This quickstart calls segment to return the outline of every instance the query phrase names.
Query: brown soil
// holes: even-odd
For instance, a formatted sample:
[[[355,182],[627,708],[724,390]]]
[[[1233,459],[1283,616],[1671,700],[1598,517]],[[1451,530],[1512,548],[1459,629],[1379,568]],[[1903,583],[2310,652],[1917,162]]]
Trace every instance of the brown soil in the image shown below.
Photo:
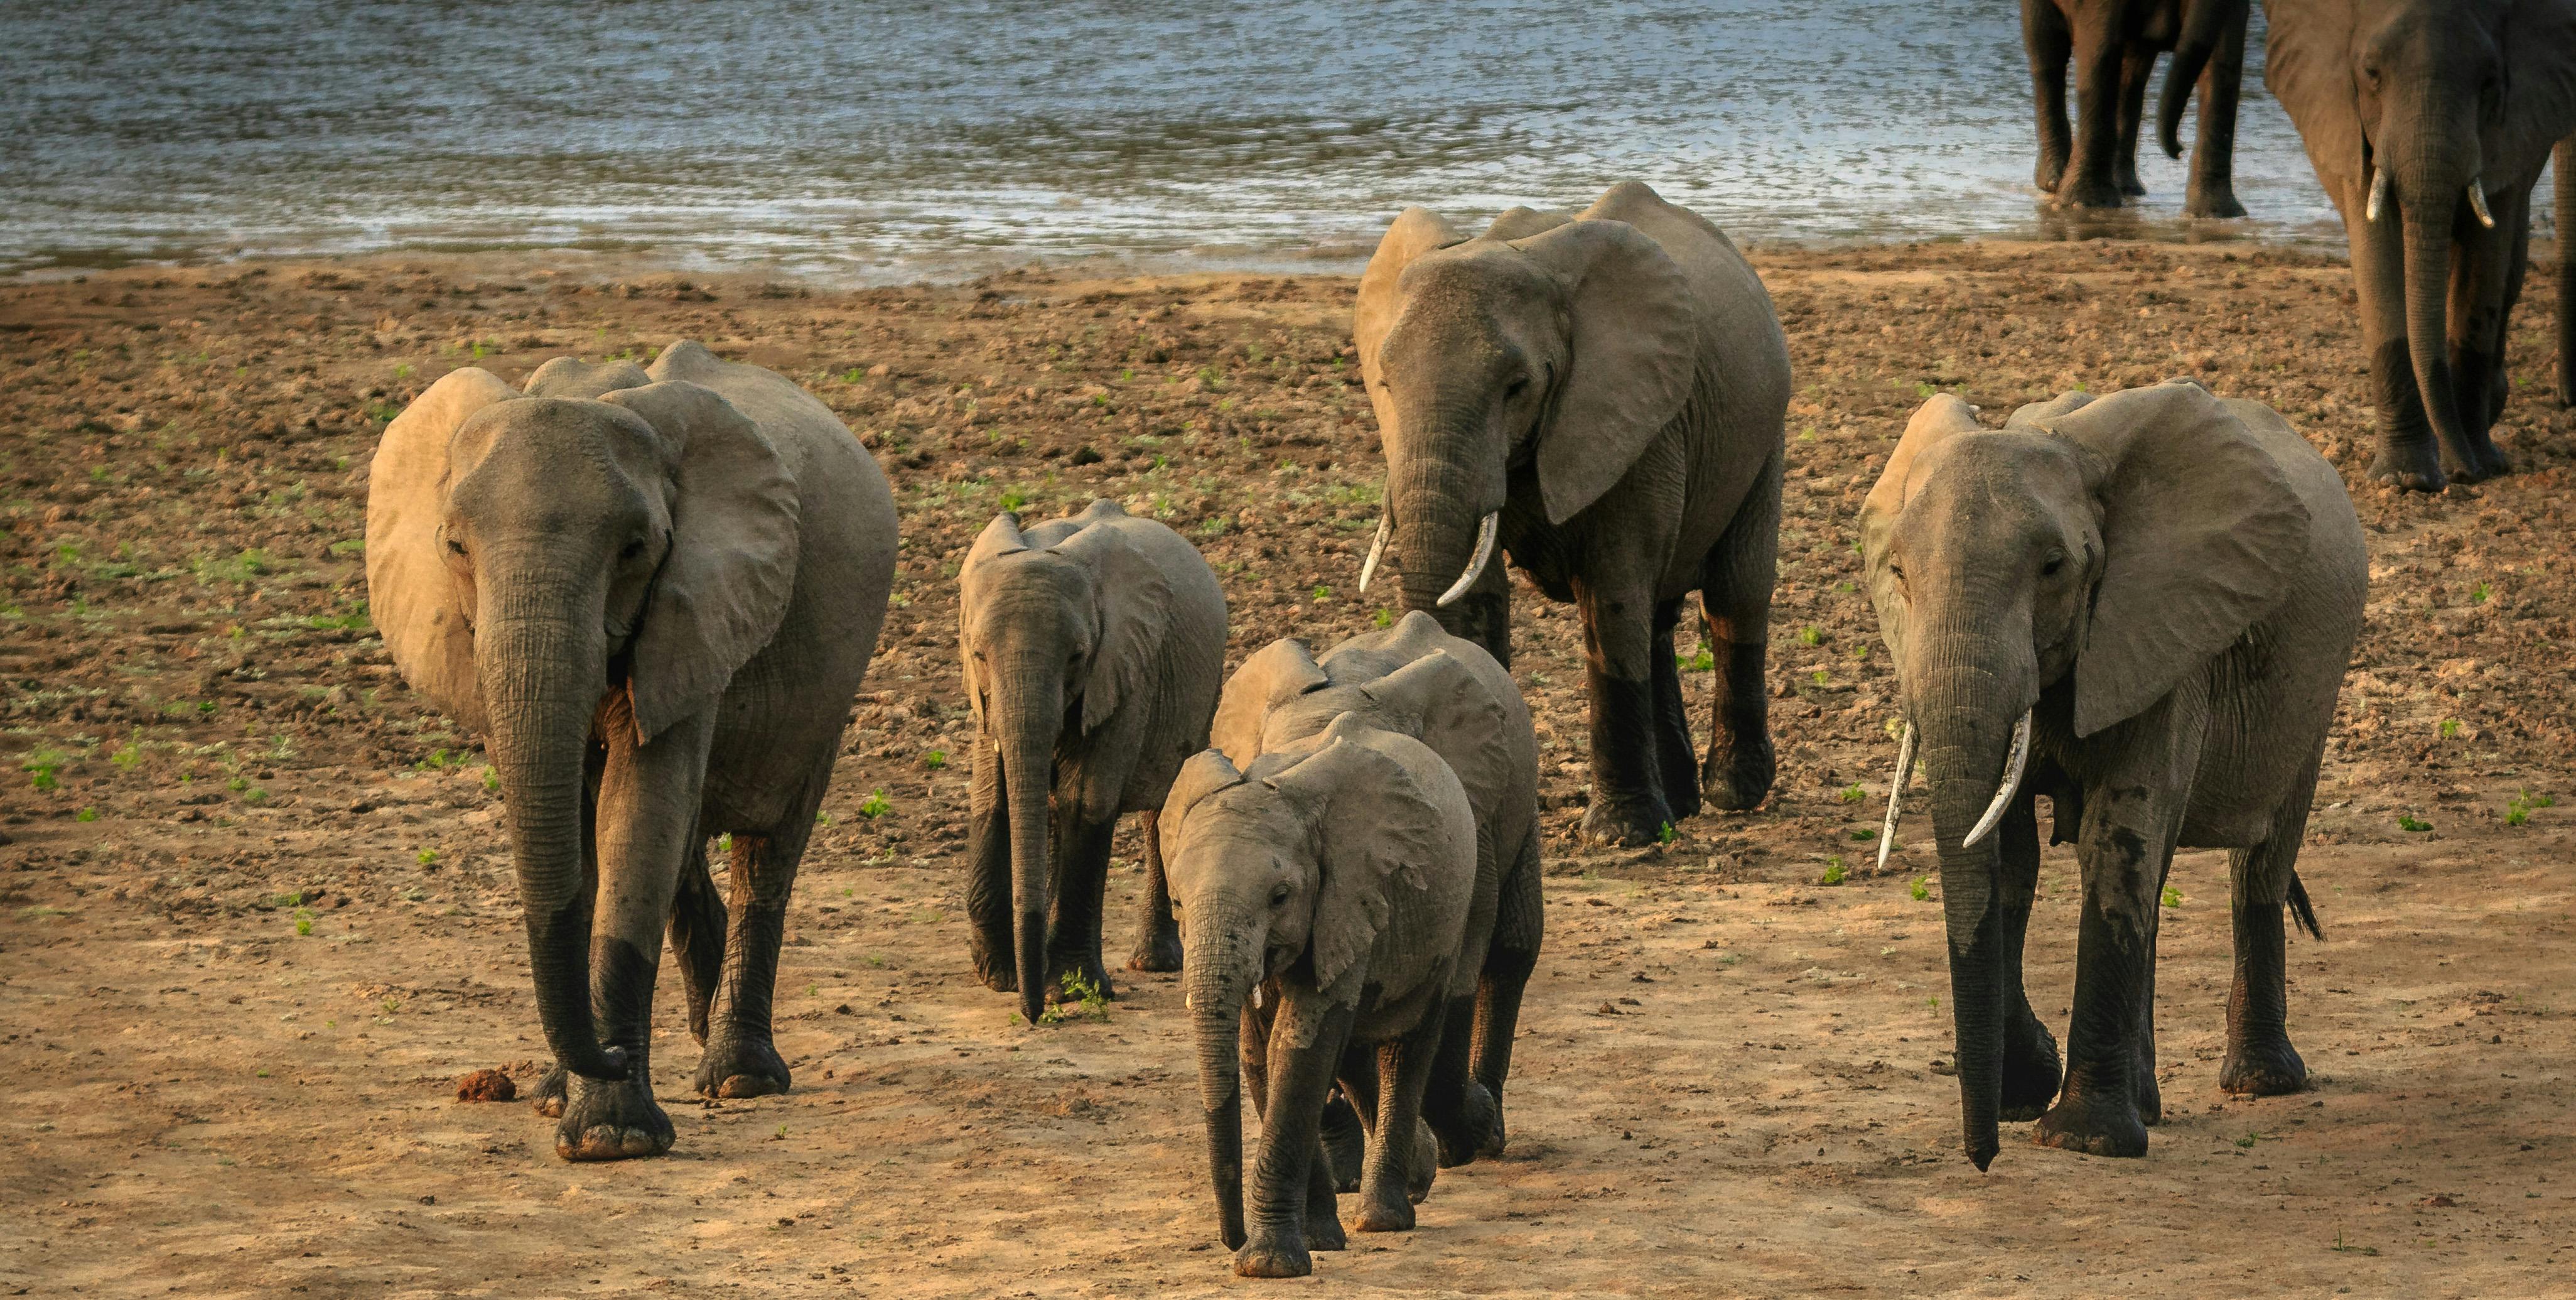
[[[1206,548],[1234,602],[1234,655],[1292,632],[1325,644],[1368,625],[1380,604],[1351,598],[1381,469],[1348,354],[1349,279],[1236,277],[1103,281],[1030,273],[960,287],[826,293],[747,280],[606,279],[521,259],[379,260],[127,272],[0,288],[0,652],[7,785],[0,797],[0,1080],[12,1098],[0,1140],[0,1286],[101,1294],[1186,1295],[1235,1287],[1214,1235],[1179,994],[1170,977],[1128,977],[1107,1018],[1027,1030],[967,974],[958,869],[969,722],[953,669],[952,573],[975,530],[1007,503],[1044,515],[1107,493],[1169,520]],[[2510,479],[2429,499],[2362,487],[2368,400],[2346,271],[2320,258],[2223,248],[2090,244],[1764,253],[1798,368],[1773,674],[1782,781],[1762,812],[1694,820],[1660,850],[1586,854],[1569,843],[1585,771],[1576,621],[1524,598],[1518,668],[1545,740],[1550,932],[1518,1053],[1508,1158],[1443,1174],[1416,1230],[1318,1260],[1335,1293],[2313,1293],[2494,1295],[2567,1289],[2576,1258],[2576,973],[2568,811],[2517,796],[2574,798],[2576,593],[2564,561],[2576,440],[2547,373],[2553,278],[2536,273],[2515,334]],[[2293,1030],[2320,1087],[2298,1098],[2229,1100],[2215,1088],[2229,948],[2223,853],[2177,861],[2159,987],[2166,1121],[2144,1161],[2095,1160],[2011,1142],[1986,1176],[1959,1156],[1937,884],[1920,850],[1868,870],[1887,766],[1891,687],[1856,578],[1852,517],[1909,410],[1936,385],[2000,411],[2078,384],[2105,390],[2182,372],[2279,407],[2347,471],[2374,547],[2374,590],[2303,867],[2328,937],[2292,946]],[[792,1095],[706,1104],[686,1093],[696,1054],[671,1008],[656,1066],[681,1139],[667,1160],[575,1167],[551,1156],[551,1120],[451,1099],[465,1070],[540,1055],[509,868],[479,752],[404,691],[365,622],[359,549],[367,459],[385,420],[439,373],[474,360],[514,381],[556,353],[645,355],[677,335],[794,375],[841,411],[895,477],[906,529],[895,607],[799,892],[778,1006]],[[2034,998],[2060,1027],[2071,975],[2075,872],[2065,849],[2050,852],[2030,953]],[[1124,950],[1137,872],[1118,875],[1114,945]]]
[[[505,1102],[515,1100],[517,1095],[516,1083],[507,1072],[495,1069],[481,1069],[470,1073],[457,1080],[456,1100],[463,1102]]]

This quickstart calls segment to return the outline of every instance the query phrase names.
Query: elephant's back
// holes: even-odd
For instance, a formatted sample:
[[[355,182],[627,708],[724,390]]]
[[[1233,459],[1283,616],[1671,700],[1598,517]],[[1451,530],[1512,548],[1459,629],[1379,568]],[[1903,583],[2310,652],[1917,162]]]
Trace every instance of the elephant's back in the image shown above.
[[[2294,601],[2312,599],[2321,605],[2320,611],[2340,614],[2357,631],[2361,621],[2368,577],[2367,542],[2342,478],[2329,461],[2270,406],[2242,399],[2222,399],[2222,404],[2239,419],[2257,445],[2278,465],[2309,514],[2311,535],[2306,575],[2293,585]]]
[[[1718,226],[1692,210],[1667,202],[1641,182],[1624,182],[1613,187],[1580,216],[1626,222],[1652,238],[1682,270],[1703,309],[1703,325],[1710,348],[1729,374],[1743,376],[1730,386],[1747,388],[1750,401],[1765,400],[1772,385],[1755,381],[1777,378],[1778,401],[1785,406],[1789,378],[1787,345],[1766,286],[1733,242]]]

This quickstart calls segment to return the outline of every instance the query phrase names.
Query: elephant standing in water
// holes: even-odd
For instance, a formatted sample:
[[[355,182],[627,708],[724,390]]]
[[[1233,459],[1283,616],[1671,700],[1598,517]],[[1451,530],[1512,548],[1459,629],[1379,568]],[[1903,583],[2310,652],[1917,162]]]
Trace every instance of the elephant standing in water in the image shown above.
[[[967,906],[974,967],[988,988],[1019,993],[1023,1015],[1036,1024],[1049,999],[1074,1000],[1069,974],[1105,998],[1114,996],[1102,956],[1102,907],[1112,836],[1121,813],[1140,812],[1148,871],[1142,924],[1131,969],[1178,970],[1180,941],[1169,910],[1156,816],[1182,762],[1205,746],[1220,684],[1228,628],[1225,598],[1213,572],[1190,543],[1157,521],[1129,517],[1115,502],[1100,499],[1079,515],[1022,530],[1016,515],[999,515],[974,542],[960,572],[961,655],[966,689],[978,726],[971,808]]]
[[[1783,470],[1783,427],[1791,383],[1785,340],[1762,283],[1723,233],[1702,218],[1629,181],[1574,217],[1513,209],[1472,240],[1424,209],[1406,209],[1385,234],[1361,281],[1355,317],[1356,349],[1388,459],[1387,511],[1361,578],[1363,591],[1382,556],[1403,568],[1403,601],[1510,665],[1510,593],[1501,567],[1489,564],[1497,546],[1551,599],[1579,604],[1587,645],[1593,787],[1583,832],[1596,842],[1650,844],[1699,808],[1702,790],[1722,809],[1754,808],[1775,777],[1764,674]],[[1685,597],[1697,589],[1718,675],[1712,740],[1704,766],[1695,760],[1672,644]]]
[[[2378,421],[2380,445],[2369,475],[2399,488],[2429,491],[2509,472],[2511,463],[2490,437],[2510,388],[2503,368],[2507,330],[2526,270],[2531,194],[2555,146],[2559,231],[2576,231],[2576,91],[2576,0],[2267,0],[2266,81],[2296,124],[2315,170],[2345,222]],[[2560,402],[2576,402],[2576,260],[2561,256],[2558,328]]]
[[[2188,216],[2230,218],[2247,215],[2232,191],[2232,153],[2251,0],[2021,0],[2023,32],[2033,82],[2039,144],[2034,183],[2063,208],[2109,208],[2146,193],[2135,167],[2146,89],[2159,53],[2173,52],[2159,104],[2158,138],[2168,155],[2180,159],[2179,119],[2197,84],[2201,110],[2184,208]],[[2071,58],[2076,71],[2077,109],[2072,137],[2066,111],[2066,71]]]
[[[827,407],[782,376],[676,341],[650,367],[548,362],[519,394],[480,368],[444,376],[388,426],[370,471],[366,554],[372,614],[399,669],[436,706],[484,740],[502,785],[541,1021],[558,1066],[540,1105],[560,1108],[557,1154],[587,1160],[662,1154],[675,1136],[649,1081],[650,1011],[665,923],[687,985],[690,1027],[705,1047],[695,1086],[706,1096],[745,1097],[785,1091],[790,1073],[772,1045],[771,1001],[789,892],[884,616],[898,535],[893,499],[881,470]],[[730,910],[707,879],[707,840],[731,835]]]
[[[2334,469],[2270,409],[2177,381],[2090,398],[2078,393],[2016,412],[2002,432],[1982,429],[1964,401],[1938,395],[1917,412],[1865,502],[1861,522],[1869,588],[1896,665],[1906,729],[1890,800],[1900,795],[1917,745],[1929,778],[1947,934],[1965,1149],[1981,1170],[1997,1152],[1997,1119],[2038,1117],[2037,1142],[2102,1155],[2141,1156],[2161,1111],[2153,1061],[2153,965],[2161,889],[2176,846],[2230,849],[2236,962],[2220,1085],[2231,1092],[2271,1095],[2304,1087],[2305,1070],[2285,1031],[2283,903],[2316,931],[2295,867],[2341,680],[2362,621],[2368,562],[2360,526]],[[2051,797],[2057,842],[2074,841],[2082,877],[2081,932],[2062,1095],[2056,1047],[2025,997],[2020,961],[2039,860],[2034,796]]]

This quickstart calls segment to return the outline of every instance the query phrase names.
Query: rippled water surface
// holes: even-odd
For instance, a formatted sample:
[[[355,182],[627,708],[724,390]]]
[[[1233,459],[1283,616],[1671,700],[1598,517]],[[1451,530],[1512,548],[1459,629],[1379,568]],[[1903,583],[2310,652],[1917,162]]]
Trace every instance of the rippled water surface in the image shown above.
[[[1348,265],[1407,202],[1470,219],[1516,202],[1577,207],[1614,179],[1640,177],[1753,241],[2048,235],[2032,191],[2029,86],[2011,0],[1704,0],[1698,3],[960,3],[817,4],[782,0],[552,4],[294,2],[43,4],[0,2],[0,269],[269,253],[557,246],[647,250],[683,264],[771,264],[836,279],[874,281],[957,274],[1037,258],[1116,255],[1155,265]],[[2287,120],[2251,68],[2238,139],[2237,188],[2254,219],[2217,225],[2179,220],[2184,170],[2149,145],[2140,164],[2151,194],[2130,227],[2158,235],[2333,239],[2332,217]]]

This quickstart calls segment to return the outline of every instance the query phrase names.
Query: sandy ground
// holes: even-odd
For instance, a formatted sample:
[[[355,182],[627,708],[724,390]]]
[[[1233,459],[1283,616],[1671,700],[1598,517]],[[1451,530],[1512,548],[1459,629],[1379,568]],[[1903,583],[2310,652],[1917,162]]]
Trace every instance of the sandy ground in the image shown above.
[[[2345,270],[2288,252],[2107,243],[1763,253],[1799,371],[1773,675],[1782,782],[1763,811],[1696,819],[1663,849],[1587,854],[1571,844],[1585,768],[1575,620],[1525,597],[1517,668],[1545,741],[1549,940],[1522,1027],[1507,1158],[1443,1174],[1413,1234],[1360,1238],[1301,1283],[1239,1283],[1216,1247],[1179,994],[1170,976],[1129,977],[1106,1019],[1028,1030],[968,975],[959,872],[969,723],[953,670],[953,572],[974,531],[1006,504],[1047,515],[1105,493],[1166,518],[1207,549],[1234,601],[1233,657],[1290,632],[1330,644],[1379,610],[1351,597],[1381,469],[1348,351],[1349,280],[1221,277],[1112,282],[1033,272],[960,287],[840,293],[492,257],[135,270],[0,288],[0,906],[0,1293],[108,1295],[1139,1295],[1261,1288],[1353,1294],[2528,1294],[2576,1292],[2576,967],[2569,862],[2576,592],[2564,563],[2576,421],[2557,409],[2545,359],[2552,282],[2536,273],[2518,323],[2504,441],[2525,472],[2431,500],[2357,486],[2369,436],[2366,388]],[[2303,865],[2328,936],[2292,946],[2292,1030],[2319,1084],[2306,1096],[2232,1101],[2215,1088],[2229,952],[2223,854],[2177,861],[2158,990],[2166,1121],[2144,1161],[2093,1160],[2016,1142],[1981,1176],[1959,1155],[1937,883],[1921,848],[1871,874],[1892,696],[1852,553],[1853,514],[1912,406],[1943,387],[1999,412],[2080,383],[2098,390],[2184,373],[2279,407],[2348,472],[2374,549],[2374,591]],[[512,884],[480,753],[405,692],[366,625],[360,545],[366,462],[385,420],[441,372],[476,361],[515,381],[550,355],[647,354],[679,334],[798,377],[845,414],[896,481],[907,542],[885,639],[799,889],[779,998],[792,1095],[706,1105],[685,1092],[693,1057],[666,977],[661,1091],[681,1134],[666,1160],[567,1166],[527,1106],[454,1101],[458,1075],[497,1066],[530,1083],[540,1053]],[[2075,870],[2052,849],[2029,954],[2035,1002],[2060,1026],[2071,979]],[[1124,949],[1137,870],[1118,875],[1113,945]]]

